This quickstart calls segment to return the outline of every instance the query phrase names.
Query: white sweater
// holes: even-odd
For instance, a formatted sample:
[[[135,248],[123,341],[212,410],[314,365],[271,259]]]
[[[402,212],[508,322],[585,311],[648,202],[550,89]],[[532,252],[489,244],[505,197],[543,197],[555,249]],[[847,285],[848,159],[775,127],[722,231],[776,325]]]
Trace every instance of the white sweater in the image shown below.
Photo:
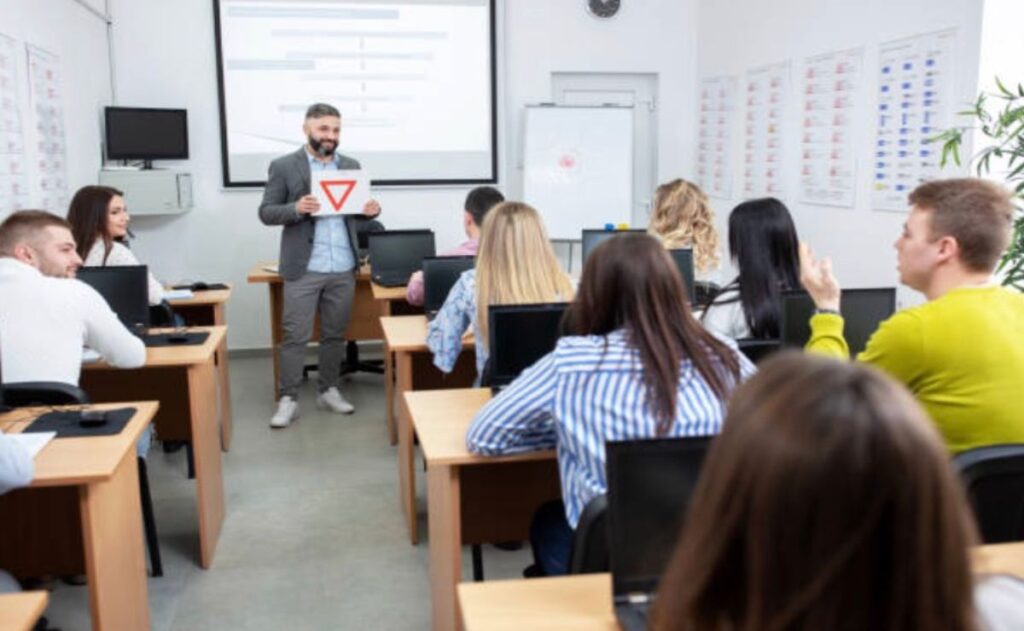
[[[84,261],[85,266],[93,267],[116,266],[135,266],[142,265],[129,248],[118,242],[113,242],[111,250],[105,262],[103,259],[105,247],[102,239],[98,238],[94,243]],[[163,299],[164,291],[162,286],[152,273],[148,273],[148,293],[150,305],[158,305]]]
[[[46,277],[33,267],[9,257],[0,257],[0,363],[3,382],[52,381],[78,385],[84,344],[101,354],[109,365],[122,368],[141,367],[147,359],[144,343],[125,328],[100,294],[83,282],[73,279]]]

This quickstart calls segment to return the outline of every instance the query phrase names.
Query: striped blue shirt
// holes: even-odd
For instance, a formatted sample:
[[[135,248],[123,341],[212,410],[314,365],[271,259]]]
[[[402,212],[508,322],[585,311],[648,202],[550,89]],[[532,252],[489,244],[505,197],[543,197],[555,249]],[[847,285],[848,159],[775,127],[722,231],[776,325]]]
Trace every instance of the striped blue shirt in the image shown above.
[[[481,455],[500,455],[556,447],[563,495],[569,524],[575,529],[582,511],[593,497],[606,492],[605,465],[605,442],[649,438],[657,436],[657,419],[649,408],[639,353],[629,342],[625,330],[618,330],[606,336],[561,337],[554,351],[538,361],[479,411],[466,434],[468,450]],[[674,437],[713,435],[720,431],[726,408],[688,359],[682,362],[674,422],[666,436]],[[719,338],[734,350],[739,361],[742,380],[757,370],[736,348],[734,342]]]
[[[341,273],[354,269],[356,263],[345,217],[340,215],[319,217],[315,220],[313,244],[307,271],[319,273]],[[307,158],[309,162],[311,173],[317,171],[338,171],[337,158],[329,164],[315,159],[307,152]]]

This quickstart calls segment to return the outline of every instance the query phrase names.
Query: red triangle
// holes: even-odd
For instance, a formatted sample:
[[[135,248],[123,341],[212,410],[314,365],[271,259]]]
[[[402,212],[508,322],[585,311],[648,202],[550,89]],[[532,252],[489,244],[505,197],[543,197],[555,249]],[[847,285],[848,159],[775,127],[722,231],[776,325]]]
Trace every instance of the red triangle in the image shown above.
[[[321,180],[320,185],[332,206],[335,212],[339,212],[347,199],[355,188],[357,180]],[[346,189],[342,193],[338,199],[332,192],[332,188],[342,188]]]

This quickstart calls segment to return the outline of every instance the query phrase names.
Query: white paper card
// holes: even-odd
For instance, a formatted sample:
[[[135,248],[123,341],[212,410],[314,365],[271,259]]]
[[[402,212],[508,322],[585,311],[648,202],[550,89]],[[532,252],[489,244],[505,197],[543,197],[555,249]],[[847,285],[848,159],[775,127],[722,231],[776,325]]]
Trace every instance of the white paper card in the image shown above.
[[[56,436],[56,432],[38,432],[11,434],[5,434],[5,436],[18,442],[31,454],[33,458]]]
[[[320,208],[313,216],[321,216],[362,214],[364,205],[370,200],[370,179],[366,171],[359,169],[352,170],[316,171],[311,174],[311,187],[312,193],[320,204]]]

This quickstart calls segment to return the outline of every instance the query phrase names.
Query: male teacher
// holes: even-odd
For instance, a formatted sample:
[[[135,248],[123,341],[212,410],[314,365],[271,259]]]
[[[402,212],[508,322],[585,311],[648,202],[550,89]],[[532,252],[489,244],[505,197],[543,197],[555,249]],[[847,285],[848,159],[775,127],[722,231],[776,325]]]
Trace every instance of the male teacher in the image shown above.
[[[259,216],[264,225],[282,225],[279,271],[284,280],[283,341],[280,351],[280,374],[278,407],[270,422],[271,428],[287,427],[299,414],[297,395],[302,376],[306,345],[310,338],[315,315],[319,308],[321,329],[318,371],[318,407],[340,414],[351,414],[355,409],[341,394],[338,388],[340,368],[345,355],[344,335],[351,312],[358,261],[355,244],[356,235],[365,220],[380,215],[380,204],[371,198],[362,209],[362,215],[313,216],[321,208],[317,198],[311,194],[311,172],[361,168],[359,162],[336,152],[340,135],[341,115],[332,105],[317,103],[307,109],[302,127],[308,143],[298,150],[271,162]]]

